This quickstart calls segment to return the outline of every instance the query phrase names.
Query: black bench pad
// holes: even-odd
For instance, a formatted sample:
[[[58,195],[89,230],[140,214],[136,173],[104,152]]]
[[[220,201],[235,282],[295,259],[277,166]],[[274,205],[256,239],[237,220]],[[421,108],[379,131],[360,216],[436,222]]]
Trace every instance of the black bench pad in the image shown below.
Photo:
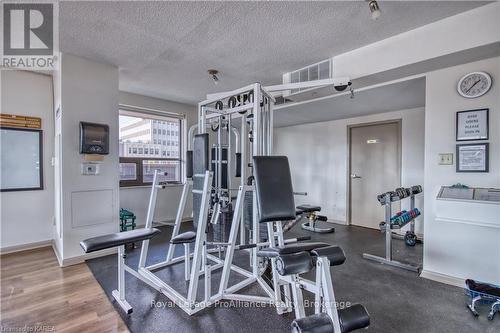
[[[307,204],[305,204],[303,205],[297,206],[296,208],[303,211],[304,212],[317,212],[321,211],[321,207],[319,206],[315,206]]]
[[[363,305],[359,304],[355,304],[350,307],[338,310],[339,320],[341,328],[342,333],[347,333],[359,329],[364,328],[369,326],[370,322],[370,318],[368,313]]]
[[[310,251],[318,248],[330,246],[330,244],[319,242],[305,242],[303,243],[295,243],[286,245],[282,247],[270,248],[264,248],[258,251],[257,256],[262,257],[270,258],[277,257],[281,255],[296,253],[304,251]]]
[[[173,244],[177,244],[188,243],[194,242],[196,238],[196,233],[193,231],[188,231],[183,233],[182,233],[172,238],[170,242]]]
[[[333,322],[329,316],[325,313],[318,313],[320,314],[315,314],[299,319],[295,319],[292,323],[292,333],[330,333],[334,332]]]
[[[80,245],[85,252],[88,253],[101,250],[115,247],[139,241],[150,239],[162,232],[158,229],[154,228],[148,229],[142,228],[139,229],[115,233],[86,239],[80,242]]]
[[[342,249],[338,246],[327,246],[329,247],[324,247],[313,249],[311,252],[312,255],[319,257],[327,257],[330,262],[330,266],[334,266],[343,264],[345,262],[346,258],[344,253]]]
[[[276,268],[278,273],[283,276],[294,274],[300,274],[308,272],[313,268],[313,265],[311,255],[305,251],[296,253],[288,254],[280,256],[276,259]]]

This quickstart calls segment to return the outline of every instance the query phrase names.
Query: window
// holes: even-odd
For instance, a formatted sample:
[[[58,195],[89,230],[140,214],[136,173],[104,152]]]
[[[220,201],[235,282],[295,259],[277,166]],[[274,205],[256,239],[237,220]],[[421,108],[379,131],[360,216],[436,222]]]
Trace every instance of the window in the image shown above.
[[[167,140],[162,140],[161,135],[168,134],[164,128],[172,128],[171,134],[180,133],[181,125],[183,120],[181,116],[177,117],[174,114],[166,116],[154,111],[148,112],[124,106],[120,111],[119,118],[120,171],[120,186],[135,186],[150,185],[153,179],[155,169],[168,174],[165,176],[161,176],[160,181],[178,183],[182,181],[181,174],[181,147],[177,146],[168,149],[175,151],[171,153],[167,151]],[[171,139],[180,141],[180,135]]]

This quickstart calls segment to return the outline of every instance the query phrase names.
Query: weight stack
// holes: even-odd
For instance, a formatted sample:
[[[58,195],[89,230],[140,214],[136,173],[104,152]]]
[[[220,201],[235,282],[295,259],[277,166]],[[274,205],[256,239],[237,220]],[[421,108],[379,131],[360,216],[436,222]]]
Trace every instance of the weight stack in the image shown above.
[[[208,147],[209,139],[208,134],[198,134],[194,136],[193,151],[193,190],[203,190],[204,179],[204,175],[207,170],[209,170],[209,151]],[[195,230],[197,228],[200,212],[202,201],[202,193],[193,193],[193,223]]]
[[[221,211],[220,218],[217,224],[210,224],[210,230],[208,238],[215,242],[228,242],[231,228],[231,224],[233,216],[233,211],[230,209]]]
[[[253,230],[253,191],[247,191],[245,193],[243,207],[243,215],[245,228],[250,231]],[[260,230],[260,241],[266,241],[268,237],[267,228],[267,224],[261,222],[259,232]]]
[[[222,166],[221,175],[222,177],[221,182],[221,186],[224,190],[228,188],[228,161],[227,148],[223,148],[222,151]],[[219,152],[218,147],[212,147],[211,150],[211,171],[214,172],[214,176],[212,182],[212,187],[216,187],[217,183],[217,179],[218,175],[216,173],[216,164],[218,153]]]

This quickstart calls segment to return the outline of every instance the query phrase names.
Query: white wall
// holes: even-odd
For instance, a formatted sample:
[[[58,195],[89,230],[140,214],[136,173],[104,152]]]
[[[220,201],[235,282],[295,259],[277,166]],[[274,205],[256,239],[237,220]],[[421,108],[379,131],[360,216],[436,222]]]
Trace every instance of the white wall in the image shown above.
[[[498,227],[474,224],[448,222],[436,219],[437,215],[442,212],[438,211],[436,196],[441,185],[451,185],[459,182],[473,187],[500,187],[500,94],[499,90],[500,70],[500,58],[493,58],[427,73],[426,83],[425,156],[425,222],[424,273],[435,273],[460,279],[473,278],[500,284],[500,223]],[[437,164],[438,153],[448,152],[455,153],[456,148],[455,133],[455,122],[456,112],[479,108],[489,108],[490,173],[455,173],[455,166],[441,166]],[[493,76],[493,85],[491,91],[478,99],[466,99],[459,96],[456,90],[456,84],[462,76],[473,71],[487,71]],[[474,220],[479,221],[482,214],[481,206],[477,206]],[[500,218],[500,206],[497,206],[496,223]]]
[[[22,246],[27,244],[50,241],[52,237],[52,228],[54,211],[53,207],[54,187],[53,169],[51,165],[54,142],[53,137],[54,129],[52,113],[52,80],[50,76],[24,71],[16,71],[4,70],[0,72],[1,80],[1,113],[39,117],[42,119],[43,141],[43,177],[44,189],[36,191],[6,192],[1,192],[1,242],[0,246],[2,251],[6,250],[10,247]]]
[[[82,256],[83,252],[79,245],[80,241],[86,238],[118,231],[119,211],[118,121],[118,68],[114,66],[96,62],[68,54],[62,54],[61,60],[60,85],[62,144],[60,163],[62,174],[62,245],[63,250],[58,253],[63,264],[70,263],[73,259]],[[95,176],[87,176],[81,175],[81,164],[83,160],[83,155],[79,153],[79,125],[80,121],[108,124],[110,136],[109,153],[100,164],[100,174]]]
[[[197,107],[190,105],[178,103],[151,97],[124,92],[119,92],[119,102],[122,104],[183,114],[186,116],[187,128],[197,122]],[[120,207],[133,211],[137,217],[137,222],[140,226],[145,223],[151,188],[149,185],[145,187],[136,187],[120,188]],[[171,221],[175,219],[183,186],[181,185],[172,185],[158,192],[156,209],[153,221],[158,222]],[[190,218],[192,210],[192,201],[189,196],[184,213],[184,218]],[[185,136],[187,133],[181,133]]]
[[[284,154],[289,157],[295,191],[308,191],[308,197],[296,196],[297,203],[307,202],[311,204],[320,205],[324,214],[330,219],[346,223],[347,215],[347,179],[348,157],[347,127],[351,125],[388,120],[402,119],[402,186],[408,186],[423,183],[424,151],[424,108],[418,108],[339,120],[286,127],[274,129],[274,155]],[[423,203],[422,196],[416,196],[416,206],[423,209]],[[417,233],[423,233],[420,217],[416,222]]]

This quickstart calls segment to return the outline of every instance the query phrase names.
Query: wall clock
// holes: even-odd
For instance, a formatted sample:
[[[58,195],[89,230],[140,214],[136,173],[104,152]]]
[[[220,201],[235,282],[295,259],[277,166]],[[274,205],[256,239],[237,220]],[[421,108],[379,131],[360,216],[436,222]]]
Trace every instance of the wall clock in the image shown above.
[[[467,74],[460,79],[457,86],[458,93],[462,96],[466,98],[476,98],[481,96],[487,93],[491,87],[492,83],[491,77],[488,73],[484,72],[473,72],[468,74]]]

